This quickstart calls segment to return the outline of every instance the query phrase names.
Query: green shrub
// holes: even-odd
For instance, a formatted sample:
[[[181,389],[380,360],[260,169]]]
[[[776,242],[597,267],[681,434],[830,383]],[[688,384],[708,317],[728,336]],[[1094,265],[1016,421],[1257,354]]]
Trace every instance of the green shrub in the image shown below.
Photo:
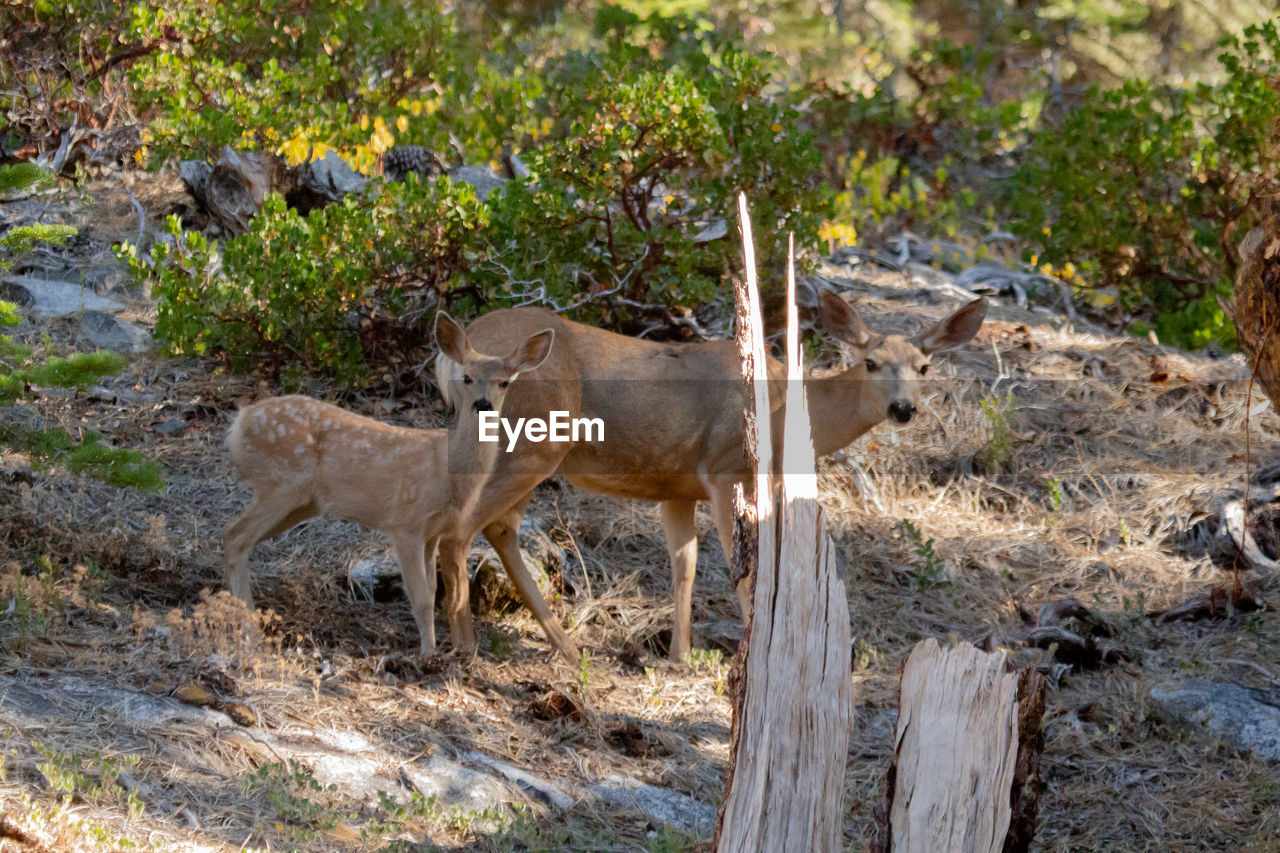
[[[313,144],[345,149],[358,165],[367,166],[392,143],[391,128],[414,113],[411,97],[432,90],[452,61],[453,17],[438,4],[391,0],[268,0],[264,2],[179,0],[161,5],[135,4],[127,39],[157,47],[129,71],[138,107],[154,116],[149,126],[153,163],[181,150],[221,146],[284,148],[299,156]]]
[[[551,141],[526,155],[532,177],[512,183],[493,203],[491,258],[487,289],[501,300],[520,301],[533,297],[562,306],[591,302],[591,319],[626,326],[648,310],[663,315],[671,306],[694,308],[712,297],[729,275],[740,268],[741,249],[736,235],[736,194],[745,190],[751,205],[758,260],[766,287],[776,287],[786,257],[786,233],[792,230],[801,251],[813,246],[832,202],[812,136],[799,127],[801,112],[789,94],[770,90],[772,80],[767,62],[730,46],[699,18],[640,17],[606,6],[597,22],[600,46],[596,53],[568,53],[546,69],[547,111],[554,119]],[[723,237],[706,240],[708,226],[724,226]]]
[[[158,300],[157,331],[171,354],[221,353],[235,370],[245,370],[265,364],[276,373],[285,367],[322,371],[356,386],[371,381],[371,369],[397,365],[425,344],[426,319],[418,308],[449,292],[466,269],[481,259],[485,212],[469,186],[442,178],[421,183],[412,175],[405,182],[377,187],[304,216],[286,206],[280,196],[269,196],[247,233],[225,244],[219,266],[215,249],[198,233],[184,232],[176,218],[168,220],[169,241],[156,242],[147,259],[126,248],[135,277],[149,281]]]
[[[1262,177],[1275,175],[1275,152],[1268,147],[1280,113],[1280,34],[1274,21],[1252,28],[1228,43],[1220,59],[1228,75],[1218,84],[1180,90],[1132,80],[1113,90],[1093,88],[1053,133],[1047,128],[1036,134],[1011,187],[1014,209],[1020,216],[1014,230],[1027,241],[1033,261],[1058,271],[1070,264],[1078,273],[1064,277],[1084,286],[1114,286],[1123,311],[1146,320],[1166,342],[1197,347],[1212,341],[1231,346],[1232,326],[1218,307],[1216,297],[1229,295],[1233,270],[1228,227],[1246,215],[1252,185]]]

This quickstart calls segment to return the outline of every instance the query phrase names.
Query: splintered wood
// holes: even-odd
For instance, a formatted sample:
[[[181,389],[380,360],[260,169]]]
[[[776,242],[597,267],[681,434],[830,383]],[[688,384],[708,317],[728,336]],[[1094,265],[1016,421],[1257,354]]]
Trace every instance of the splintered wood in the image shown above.
[[[1039,730],[1044,703],[1044,680],[1031,671],[1007,672],[1004,654],[987,654],[968,644],[945,650],[932,638],[916,645],[904,667],[894,762],[887,784],[887,821],[876,849],[904,853],[950,851],[977,853],[1027,849],[1034,832],[1039,787],[1038,764],[1044,741]]]
[[[754,573],[753,613],[738,657],[730,768],[716,836],[717,851],[837,851],[843,849],[843,785],[851,722],[850,627],[845,588],[838,574],[817,496],[815,464],[799,348],[793,272],[788,275],[788,374],[779,496],[770,485],[773,466],[767,398],[767,366],[745,197],[739,197],[748,281],[737,289],[740,351],[747,353],[744,378],[749,382],[748,443],[756,457],[755,511],[759,546],[745,561]]]

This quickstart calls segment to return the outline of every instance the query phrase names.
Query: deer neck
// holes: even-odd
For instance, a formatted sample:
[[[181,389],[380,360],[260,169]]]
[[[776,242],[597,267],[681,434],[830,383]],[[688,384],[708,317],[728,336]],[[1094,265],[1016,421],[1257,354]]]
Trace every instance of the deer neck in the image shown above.
[[[447,468],[453,509],[465,513],[479,496],[484,484],[495,466],[501,445],[493,442],[479,442],[479,414],[469,409],[459,413],[452,429],[448,431],[447,448]]]
[[[848,445],[884,419],[886,412],[883,404],[871,398],[865,393],[870,386],[864,369],[860,366],[829,376],[819,377],[809,376],[805,381],[813,440],[817,457],[828,455]]]

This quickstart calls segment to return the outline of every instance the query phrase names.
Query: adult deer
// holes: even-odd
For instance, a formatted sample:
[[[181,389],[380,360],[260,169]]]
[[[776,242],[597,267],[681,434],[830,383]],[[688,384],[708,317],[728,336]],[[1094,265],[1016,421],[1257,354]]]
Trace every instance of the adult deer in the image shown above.
[[[556,332],[548,328],[529,335],[506,358],[486,355],[471,346],[468,333],[443,311],[437,317],[436,334],[443,356],[456,366],[459,380],[453,392],[460,405],[456,429],[412,429],[388,425],[304,396],[292,395],[263,400],[240,410],[228,434],[229,453],[241,479],[255,490],[254,502],[224,533],[226,579],[231,593],[252,606],[249,557],[255,545],[317,515],[346,520],[384,531],[390,537],[421,639],[420,652],[425,656],[435,651],[436,539],[469,513],[498,450],[477,441],[478,413],[501,410],[510,383],[523,372],[535,370],[549,355]]]
[[[732,552],[733,486],[752,477],[744,452],[744,389],[734,342],[660,343],[640,340],[570,321],[542,308],[497,310],[476,320],[468,330],[478,344],[492,347],[542,327],[557,330],[557,349],[543,364],[511,387],[505,417],[547,418],[552,410],[604,420],[604,441],[575,443],[519,442],[512,453],[500,453],[459,537],[441,537],[439,563],[446,582],[446,607],[455,646],[474,649],[475,639],[465,584],[465,554],[475,530],[482,531],[499,555],[508,574],[545,629],[554,646],[569,657],[577,653],[552,617],[521,560],[516,534],[535,485],[557,472],[571,483],[593,492],[658,502],[673,572],[675,610],[670,655],[681,660],[690,650],[690,611],[697,552],[695,502],[708,499],[726,558]],[[854,349],[853,364],[835,375],[806,378],[813,438],[818,456],[840,450],[887,417],[904,424],[915,414],[918,381],[927,371],[929,354],[965,344],[979,330],[987,309],[985,299],[973,301],[913,337],[872,334],[849,305],[835,293],[822,292],[819,305],[819,326]],[[780,437],[785,366],[770,358],[773,434]],[[445,385],[457,369],[437,360],[437,378]],[[745,619],[745,586],[738,586]]]

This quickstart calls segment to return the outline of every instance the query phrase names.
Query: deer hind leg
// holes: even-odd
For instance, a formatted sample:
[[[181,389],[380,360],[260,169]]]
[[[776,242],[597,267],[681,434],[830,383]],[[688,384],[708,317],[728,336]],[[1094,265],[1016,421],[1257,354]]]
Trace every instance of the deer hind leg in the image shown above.
[[[734,563],[734,536],[735,516],[733,502],[733,483],[717,484],[710,490],[711,508],[718,536],[724,552],[730,580],[734,584],[740,606],[740,613],[744,623],[748,620],[751,603],[750,596],[750,579],[744,575],[737,577],[738,568]]]
[[[660,504],[661,517],[673,573],[674,621],[669,655],[674,660],[683,660],[689,653],[691,646],[691,599],[696,570],[697,542],[695,519],[696,501],[665,501]]]
[[[524,603],[534,614],[552,646],[570,661],[577,662],[580,650],[555,618],[523,561],[518,542],[518,533],[521,519],[532,495],[531,491],[498,520],[483,528],[483,534],[499,556],[504,568]]]
[[[253,606],[249,565],[249,555],[259,542],[271,538],[316,515],[318,510],[311,500],[300,503],[296,492],[279,491],[259,492],[250,507],[225,529],[223,536],[226,583],[232,595]]]
[[[408,533],[402,531],[392,533],[392,543],[415,621],[420,633],[420,655],[426,657],[434,654],[436,646],[434,612],[436,589],[435,540],[427,540],[419,533]]]

